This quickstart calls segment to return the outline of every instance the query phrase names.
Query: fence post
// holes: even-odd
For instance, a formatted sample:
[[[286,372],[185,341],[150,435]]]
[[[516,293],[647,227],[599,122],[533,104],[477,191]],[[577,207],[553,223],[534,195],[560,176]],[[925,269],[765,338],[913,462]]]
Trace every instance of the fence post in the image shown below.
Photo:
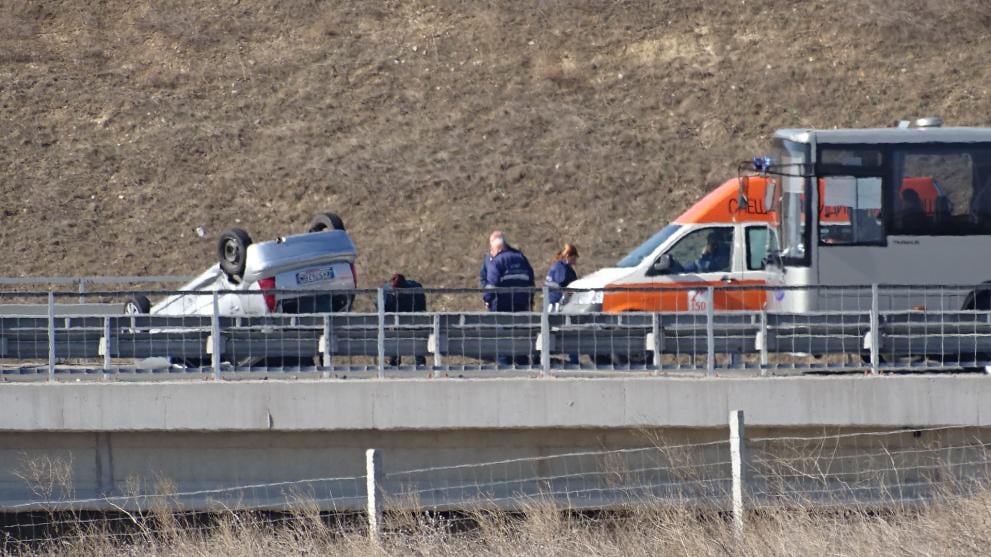
[[[55,344],[55,310],[54,295],[52,291],[48,291],[48,296],[47,318],[48,340],[48,380],[51,382],[55,381],[56,353]]]
[[[762,310],[760,314],[760,333],[762,341],[760,348],[760,372],[762,376],[768,374],[769,358],[769,340],[768,315],[766,310]]]
[[[212,362],[213,375],[215,380],[220,380],[221,376],[221,336],[219,308],[219,296],[216,290],[212,294],[211,340]]]
[[[871,374],[876,375],[879,373],[879,356],[880,342],[879,319],[879,291],[877,283],[871,285],[871,302],[870,319],[870,366]]]
[[[384,373],[385,363],[385,322],[384,299],[384,288],[377,288],[376,301],[378,318],[377,327],[377,347],[378,369],[378,378],[383,379],[385,375]]]
[[[107,379],[106,375],[112,365],[111,358],[111,323],[110,325],[111,318],[109,317],[104,317],[103,324],[104,350],[104,359],[103,366],[105,375],[103,379]]]
[[[441,353],[440,346],[441,319],[439,313],[435,313],[433,316],[432,331],[435,343],[433,355],[433,364],[434,368],[433,373],[433,377],[438,377],[440,373],[440,369],[443,364],[443,357]]]
[[[659,375],[662,363],[663,337],[662,338],[663,330],[661,326],[659,313],[651,313],[651,324],[653,339],[653,364],[654,368],[653,373],[655,375]]]
[[[366,482],[367,512],[369,535],[372,542],[378,545],[380,538],[383,513],[382,500],[383,490],[382,486],[384,479],[383,465],[381,451],[377,449],[366,449]]]
[[[742,537],[744,524],[744,500],[748,490],[748,457],[745,445],[744,412],[740,410],[730,411],[729,418],[730,442],[730,451],[732,471],[732,509],[734,528],[734,533],[738,539]]]
[[[541,354],[540,359],[541,367],[540,374],[542,377],[550,373],[550,358],[551,344],[549,320],[549,305],[547,301],[549,297],[549,287],[545,285],[542,289],[542,305],[540,326],[541,336]]]
[[[714,334],[714,287],[710,286],[707,289],[706,318],[706,343],[707,347],[706,360],[706,375],[710,376],[715,374],[715,357]]]
[[[333,363],[332,357],[333,349],[333,333],[331,323],[331,317],[328,313],[323,316],[323,331],[324,343],[322,357],[322,362],[323,367],[328,368],[332,367]],[[322,375],[324,378],[329,377],[329,371],[325,370]]]

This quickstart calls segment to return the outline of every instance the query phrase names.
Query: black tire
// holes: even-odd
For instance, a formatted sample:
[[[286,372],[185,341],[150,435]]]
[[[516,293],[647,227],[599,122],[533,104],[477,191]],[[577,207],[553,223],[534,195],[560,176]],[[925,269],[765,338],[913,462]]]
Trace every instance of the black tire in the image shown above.
[[[967,295],[961,307],[962,310],[981,311],[991,310],[991,281],[985,281]],[[986,372],[985,367],[961,367],[964,372]],[[974,355],[976,360],[981,361],[986,361],[991,360],[991,355],[984,353],[978,353]],[[958,355],[958,361],[965,359],[963,355]]]
[[[646,351],[641,353],[621,354],[612,354],[611,359],[613,365],[617,367],[638,366],[643,366],[653,362],[653,351]]]
[[[991,310],[991,281],[987,281],[978,286],[975,290],[969,292],[963,303],[961,310]]]
[[[252,244],[252,240],[247,232],[239,228],[233,228],[222,233],[218,241],[218,258],[222,271],[235,282],[240,282],[245,269],[247,248]]]
[[[149,313],[151,306],[150,300],[146,296],[140,295],[133,295],[124,305],[124,313],[127,315],[144,315]]]
[[[613,360],[612,355],[606,354],[589,354],[594,363],[596,367],[609,367],[613,365]]]
[[[346,230],[342,220],[337,214],[330,212],[325,212],[317,215],[311,220],[308,230],[308,232],[318,232],[328,230]]]

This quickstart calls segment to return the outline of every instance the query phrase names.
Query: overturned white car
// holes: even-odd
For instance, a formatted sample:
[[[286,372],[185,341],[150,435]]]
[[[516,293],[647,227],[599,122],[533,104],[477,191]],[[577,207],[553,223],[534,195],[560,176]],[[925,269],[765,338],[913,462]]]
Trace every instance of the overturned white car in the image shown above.
[[[276,313],[316,313],[348,311],[354,296],[349,291],[357,287],[355,265],[356,249],[339,216],[333,213],[321,213],[313,219],[306,233],[281,237],[276,240],[254,243],[246,231],[236,228],[222,232],[218,242],[218,262],[179,290],[200,293],[218,291],[218,312],[226,316],[255,316]],[[125,304],[124,313],[162,315],[211,315],[213,311],[213,295],[173,294],[153,306],[146,296],[134,296]]]

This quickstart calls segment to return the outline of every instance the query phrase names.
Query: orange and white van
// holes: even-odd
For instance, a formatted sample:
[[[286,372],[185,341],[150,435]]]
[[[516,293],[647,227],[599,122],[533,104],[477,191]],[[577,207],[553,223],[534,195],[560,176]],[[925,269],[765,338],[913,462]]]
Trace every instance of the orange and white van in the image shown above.
[[[667,226],[658,231],[611,267],[601,269],[570,284],[569,288],[586,290],[573,293],[561,307],[564,312],[685,312],[704,312],[711,303],[716,310],[759,310],[766,305],[766,292],[761,289],[734,288],[714,290],[711,301],[708,294],[708,286],[726,286],[766,285],[768,277],[764,267],[773,216],[763,205],[766,177],[747,177],[744,190],[749,196],[742,200],[740,179],[727,180]],[[715,264],[701,271],[696,264],[706,247],[708,239],[713,236],[721,242],[727,253]]]
[[[665,227],[660,230],[611,267],[601,269],[570,284],[569,288],[580,290],[568,298],[562,306],[562,312],[704,312],[711,301],[714,310],[759,310],[767,306],[766,289],[728,288],[714,289],[712,301],[708,299],[708,286],[765,286],[770,276],[764,267],[768,246],[776,246],[775,216],[765,205],[769,177],[751,176],[742,178],[746,197],[742,199],[740,178],[726,181]],[[852,228],[849,208],[828,202],[835,195],[827,192],[824,184],[819,185],[819,205],[820,241],[824,244],[843,243]],[[919,202],[920,217],[932,217],[946,196],[941,185],[931,177],[905,177],[902,183],[899,199],[904,199],[909,189]],[[730,249],[723,266],[703,272],[693,271],[691,263],[699,258],[712,233],[720,234]],[[864,211],[877,219],[880,209]]]

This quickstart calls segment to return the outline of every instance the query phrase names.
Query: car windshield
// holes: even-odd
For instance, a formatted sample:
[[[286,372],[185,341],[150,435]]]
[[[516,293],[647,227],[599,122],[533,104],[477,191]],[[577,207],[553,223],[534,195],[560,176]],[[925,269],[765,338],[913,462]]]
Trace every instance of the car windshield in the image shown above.
[[[637,247],[622,259],[616,263],[616,267],[636,267],[660,245],[673,235],[681,226],[672,224],[663,228]]]

